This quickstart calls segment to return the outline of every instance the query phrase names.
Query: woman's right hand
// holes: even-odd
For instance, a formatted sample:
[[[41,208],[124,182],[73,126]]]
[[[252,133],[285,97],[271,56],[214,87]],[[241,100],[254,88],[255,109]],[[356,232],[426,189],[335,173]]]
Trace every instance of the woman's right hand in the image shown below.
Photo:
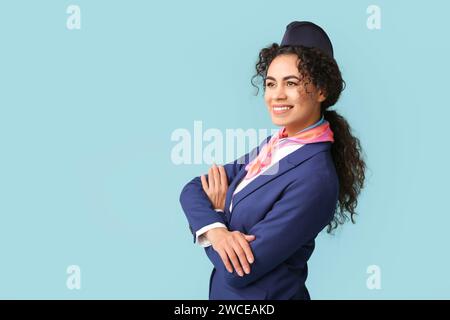
[[[238,231],[229,231],[225,228],[220,227],[209,230],[205,233],[205,237],[210,241],[214,249],[220,256],[227,270],[231,273],[233,272],[232,264],[238,274],[243,277],[243,269],[247,275],[250,273],[250,264],[254,262],[254,257],[250,247],[249,242],[255,240],[255,235],[246,235]]]

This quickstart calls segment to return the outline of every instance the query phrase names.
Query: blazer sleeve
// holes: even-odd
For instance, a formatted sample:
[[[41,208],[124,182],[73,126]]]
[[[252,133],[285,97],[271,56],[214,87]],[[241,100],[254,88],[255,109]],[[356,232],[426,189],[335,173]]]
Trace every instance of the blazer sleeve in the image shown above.
[[[339,186],[323,176],[314,176],[308,179],[298,179],[287,187],[281,197],[263,219],[249,230],[248,235],[255,235],[255,240],[249,243],[255,259],[250,266],[251,272],[240,277],[234,269],[231,274],[227,271],[218,253],[211,247],[205,248],[206,253],[216,269],[219,269],[229,285],[237,288],[245,286],[265,275],[287,259],[301,247],[316,237],[319,232],[330,222],[333,217],[337,202]]]
[[[193,242],[196,243],[196,232],[203,227],[216,222],[222,223],[228,227],[224,213],[215,211],[207,195],[203,190],[200,177],[198,176],[193,179],[182,188],[179,200],[183,210],[187,218],[190,230],[193,235]],[[241,169],[254,157],[258,154],[259,150],[270,138],[270,135],[257,147],[250,152],[230,163],[223,165],[227,175],[228,185],[232,182]],[[205,176],[208,180],[208,175]]]

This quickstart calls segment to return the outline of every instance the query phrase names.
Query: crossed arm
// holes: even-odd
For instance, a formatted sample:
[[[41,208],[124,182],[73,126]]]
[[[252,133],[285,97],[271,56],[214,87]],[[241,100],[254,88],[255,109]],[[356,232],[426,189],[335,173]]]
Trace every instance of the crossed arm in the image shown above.
[[[337,192],[336,187],[328,184],[327,178],[319,174],[307,179],[297,180],[286,188],[283,195],[266,215],[266,218],[254,225],[249,231],[249,235],[255,235],[254,241],[247,240],[254,260],[249,273],[244,275],[240,269],[233,261],[236,270],[232,272],[223,257],[223,251],[217,250],[217,246],[213,245],[205,248],[205,252],[215,267],[231,286],[238,287],[243,287],[260,278],[272,270],[289,257],[303,245],[311,240],[325,227],[332,217],[337,200],[336,196]],[[189,221],[191,229],[197,230],[206,225],[218,222],[226,224],[224,216],[216,211],[207,194],[202,187],[201,178],[197,177],[190,182],[183,190],[180,197],[180,201]],[[234,178],[244,164],[235,162],[224,166],[228,181]],[[246,254],[244,251],[240,253],[244,258]]]
[[[225,267],[218,253],[211,246],[204,249],[213,264],[225,277],[228,284],[234,287],[243,287],[260,278],[275,268],[298,250],[302,246],[315,238],[320,231],[329,223],[335,208],[335,190],[332,186],[328,186],[325,179],[321,177],[317,177],[312,180],[298,180],[288,186],[280,200],[276,202],[265,218],[256,224],[249,230],[249,234],[254,235],[256,240],[248,243],[255,259],[250,272],[242,277],[237,274],[226,272]]]
[[[184,187],[180,197],[180,201],[188,219],[191,231],[194,235],[194,244],[197,241],[204,247],[210,245],[220,257],[225,268],[231,273],[235,269],[238,274],[242,277],[244,273],[250,273],[250,267],[249,263],[253,262],[254,258],[248,243],[255,238],[237,231],[229,231],[224,218],[223,212],[225,205],[225,200],[228,188],[228,179],[233,180],[237,174],[248,161],[252,154],[248,154],[234,162],[223,167],[213,165],[209,170],[208,175],[195,178]],[[195,233],[191,225],[193,225],[196,231]],[[222,211],[220,214],[218,210]]]

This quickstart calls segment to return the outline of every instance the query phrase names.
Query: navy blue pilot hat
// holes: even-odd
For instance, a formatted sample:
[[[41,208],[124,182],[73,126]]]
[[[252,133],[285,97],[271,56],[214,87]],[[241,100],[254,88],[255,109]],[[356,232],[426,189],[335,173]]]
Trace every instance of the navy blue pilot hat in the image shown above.
[[[333,58],[333,49],[332,44],[328,36],[324,30],[319,26],[311,22],[307,21],[294,21],[287,25],[286,30],[280,45],[281,46],[287,45],[294,46],[316,47]]]

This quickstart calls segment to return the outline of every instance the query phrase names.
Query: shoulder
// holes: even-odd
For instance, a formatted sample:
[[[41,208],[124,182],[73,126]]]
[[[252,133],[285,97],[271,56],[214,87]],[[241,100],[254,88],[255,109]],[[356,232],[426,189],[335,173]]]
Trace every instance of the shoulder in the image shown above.
[[[324,148],[324,149],[316,153],[293,169],[295,170],[294,180],[296,180],[295,184],[306,183],[311,186],[312,189],[329,190],[329,192],[334,193],[338,192],[339,186],[339,182],[337,172],[334,163],[330,148]]]

